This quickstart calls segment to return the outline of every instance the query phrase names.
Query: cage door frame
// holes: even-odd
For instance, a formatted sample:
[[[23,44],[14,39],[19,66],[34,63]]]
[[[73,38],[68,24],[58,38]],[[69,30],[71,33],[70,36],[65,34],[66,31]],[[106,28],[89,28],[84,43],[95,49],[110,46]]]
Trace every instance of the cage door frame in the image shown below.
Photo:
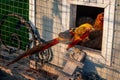
[[[75,13],[73,13],[71,12],[76,12],[77,8],[76,10],[77,6],[74,5],[82,5],[94,7],[104,8],[104,20],[103,31],[102,46],[102,50],[100,51],[95,50],[91,49],[83,48],[86,52],[88,56],[95,58],[97,58],[95,59],[97,60],[93,62],[99,63],[96,61],[99,61],[99,62],[110,66],[111,64],[112,52],[113,38],[114,34],[113,36],[114,24],[114,20],[115,4],[115,0],[114,0],[111,2],[110,0],[106,2],[105,0],[104,4],[100,3],[97,4],[89,2],[90,3],[83,2],[79,0],[80,1],[76,0],[78,1],[72,0],[67,0],[69,5],[70,5],[70,9],[69,9],[71,13],[70,13],[67,14],[71,17],[69,17],[69,23],[67,23],[71,26],[75,26],[75,23],[74,23],[76,19],[76,17]]]

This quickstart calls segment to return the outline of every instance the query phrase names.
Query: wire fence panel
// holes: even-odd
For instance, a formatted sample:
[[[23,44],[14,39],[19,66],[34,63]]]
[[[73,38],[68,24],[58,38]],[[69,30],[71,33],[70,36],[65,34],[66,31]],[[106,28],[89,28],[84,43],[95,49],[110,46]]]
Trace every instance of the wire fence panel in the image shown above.
[[[26,48],[26,46],[28,43],[29,36],[28,31],[24,25],[20,25],[20,20],[17,18],[13,16],[9,16],[8,14],[16,13],[16,14],[20,15],[27,20],[29,20],[29,0],[24,1],[24,0],[23,1],[17,0],[1,0],[0,3],[0,7],[1,5],[0,10],[0,19],[3,20],[1,19],[5,18],[4,23],[3,22],[0,29],[1,31],[1,35],[3,36],[1,36],[3,40],[5,43],[5,44],[10,45],[17,47],[17,43],[18,45],[17,41],[12,43],[12,41],[10,39],[11,35],[14,33],[18,35],[19,35],[19,36],[21,40],[21,49],[25,50]],[[6,15],[6,19],[5,17]]]
[[[120,31],[119,33],[120,29],[119,27],[120,23],[120,17],[119,19],[120,11],[120,1],[118,0],[112,0],[114,1],[108,0],[53,0],[0,0],[0,35],[1,49],[3,46],[9,49],[9,53],[16,53],[17,50],[29,51],[28,52],[26,55],[21,56],[26,57],[27,54],[30,55],[34,54],[33,55],[26,59],[20,58],[24,60],[16,62],[20,65],[20,69],[22,64],[22,66],[21,73],[23,69],[24,69],[22,75],[23,79],[28,80],[26,79],[41,80],[77,80],[119,80],[120,78],[120,51],[119,47],[120,41]],[[90,25],[94,26],[96,19],[97,21],[97,16],[101,13],[105,14],[104,15],[103,18],[103,25],[102,23],[103,28],[101,32],[96,32],[95,34],[101,33],[99,34],[101,35],[97,37],[97,40],[94,36],[92,36],[87,37],[88,43],[83,43],[86,41],[80,42],[76,45],[78,46],[72,48],[72,50],[68,51],[66,49],[68,45],[69,44],[62,44],[65,42],[61,43],[57,44],[49,48],[44,50],[44,45],[47,45],[48,48],[52,44],[48,45],[50,41],[51,43],[55,39],[59,37],[61,32],[65,32],[66,30],[70,30],[74,31],[77,27],[85,23],[89,23]],[[80,61],[80,59],[83,59],[81,55],[85,55],[84,62]],[[15,56],[11,58],[7,60],[13,60],[13,58],[17,56],[15,55]],[[36,49],[41,49],[42,51],[40,52]],[[4,50],[0,52],[6,53]],[[25,67],[27,64],[27,69],[22,67]],[[69,37],[69,34],[64,37]],[[32,68],[31,67],[35,69],[28,69],[28,68]],[[20,54],[23,54],[23,52],[20,52]],[[11,67],[6,66],[10,69]],[[12,55],[7,55],[8,57]],[[95,38],[96,39],[91,39],[91,38]],[[28,76],[30,77],[26,77],[26,75]]]

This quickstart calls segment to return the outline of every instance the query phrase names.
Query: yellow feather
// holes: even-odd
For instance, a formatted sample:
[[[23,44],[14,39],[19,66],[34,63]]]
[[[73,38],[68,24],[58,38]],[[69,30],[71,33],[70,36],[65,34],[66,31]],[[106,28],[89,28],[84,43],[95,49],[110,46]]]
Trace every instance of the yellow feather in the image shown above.
[[[75,32],[74,39],[75,40],[80,39],[81,36],[88,31],[90,31],[94,28],[93,27],[91,24],[87,23],[86,23],[84,24],[83,24],[76,28],[74,34]]]
[[[75,34],[78,34],[79,36],[83,35],[86,31],[89,31],[93,29],[93,26],[91,24],[87,23],[81,25],[75,29]]]

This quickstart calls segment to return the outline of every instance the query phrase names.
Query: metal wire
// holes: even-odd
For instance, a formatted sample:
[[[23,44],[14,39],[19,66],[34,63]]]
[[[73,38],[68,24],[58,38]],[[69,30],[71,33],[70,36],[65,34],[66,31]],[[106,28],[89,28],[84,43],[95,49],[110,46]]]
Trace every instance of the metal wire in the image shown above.
[[[10,16],[11,16],[15,17],[19,19],[21,24],[18,25],[21,25],[22,24],[26,26],[28,30],[32,35],[33,39],[32,38],[32,43],[33,41],[35,45],[35,37],[32,29],[29,23],[22,17],[16,14],[12,13],[13,14],[8,14],[4,16],[0,22],[0,26],[1,28],[7,18]],[[2,39],[1,37],[0,40],[1,38],[1,42],[8,50],[9,48],[9,53],[11,53],[16,51],[20,49],[21,43],[20,45],[20,40],[19,36],[15,35],[17,34],[12,34],[11,37],[12,39],[13,36],[17,38],[18,42],[18,46],[17,49],[13,50],[13,49],[8,47]],[[1,36],[3,35],[1,34],[0,34]],[[11,52],[11,51],[12,51],[13,52]]]
[[[74,26],[69,26],[70,24],[70,20],[68,19],[74,19],[74,17],[75,15],[77,19],[79,17],[75,14],[77,14],[77,12],[74,12],[70,13],[71,7],[71,6],[75,8],[76,7],[81,7],[85,9],[76,10],[81,12],[78,13],[78,14],[82,14],[79,16],[83,17],[86,15],[84,14],[89,14],[90,16],[87,17],[91,17],[90,12],[91,14],[95,13],[94,17],[100,12],[96,11],[87,11],[91,9],[87,7],[93,7],[93,5],[88,5],[89,3],[92,4],[97,5],[96,7],[94,6],[95,9],[99,9],[98,6],[98,5],[107,4],[106,1],[106,0],[35,0],[36,2],[34,6],[36,7],[35,14],[35,20],[36,20],[35,24],[40,36],[39,36],[41,39],[37,42],[39,43],[40,42],[44,43],[46,41],[54,38],[58,36],[59,33],[72,27],[76,27]],[[116,1],[115,8],[115,21],[113,21],[114,23],[114,32],[113,41],[111,45],[113,45],[112,52],[113,55],[106,54],[106,57],[104,58],[112,57],[112,66],[107,66],[106,64],[108,63],[103,64],[98,60],[96,56],[95,57],[87,56],[84,63],[82,75],[83,73],[86,79],[87,80],[91,79],[92,80],[105,80],[103,79],[110,80],[119,80],[120,78],[120,53],[120,48],[119,50],[120,44],[120,38],[119,34],[120,28],[119,29],[120,19],[119,17],[120,13],[120,0],[114,0]],[[28,22],[26,21],[29,21],[29,14],[30,14],[29,11],[33,12],[34,11],[28,9],[32,5],[33,7],[33,4],[28,4],[30,0],[0,0],[0,18],[4,16],[7,13],[16,13],[24,17],[24,19],[20,17],[18,19],[20,20],[20,24],[27,26],[31,26],[32,25]],[[65,54],[66,54],[65,49],[66,45],[60,44],[59,44],[38,55],[36,56],[39,58],[40,62],[48,61],[50,63],[46,65],[50,66],[49,65],[49,64],[54,65],[61,68],[63,70],[67,62],[66,61],[64,58]],[[3,29],[1,29],[3,35],[2,36],[3,39],[1,39],[6,43],[4,44],[8,44],[8,41],[3,40],[9,38],[7,37],[12,35],[5,35],[8,33],[13,31],[10,31],[15,29],[11,27],[9,27],[12,24],[16,25],[16,23],[12,21],[5,21],[9,23],[9,26],[7,25],[3,25],[9,30]],[[56,72],[55,70],[58,69],[55,67],[54,69],[46,66],[45,64],[43,68],[54,73],[54,72],[58,75],[60,76],[62,75],[64,76],[63,79],[65,79],[65,75],[61,74],[59,75],[60,72]],[[29,33],[25,30],[21,30],[20,32],[25,40],[27,40],[26,36],[22,35],[25,33]],[[34,39],[37,40],[36,33],[36,31],[32,31],[34,30],[30,28],[31,31],[34,35]],[[13,14],[9,14],[9,16],[18,17],[17,15]],[[19,42],[21,42],[26,45],[26,43],[27,41],[22,40]],[[4,21],[6,17],[4,17],[1,22],[2,22]],[[74,1],[74,3],[69,3],[69,1]],[[83,5],[79,5],[79,1],[80,3],[84,3]],[[72,64],[68,66],[71,67],[75,64]],[[101,11],[105,10],[102,6],[102,10]],[[108,25],[110,29],[111,26],[112,25]],[[77,76],[77,74],[72,74],[75,76]],[[74,14],[74,16],[71,16],[71,14]],[[21,37],[21,35],[18,35],[18,37]],[[49,80],[49,78],[47,75],[47,79]],[[32,17],[34,16],[32,15],[30,15]],[[74,58],[74,54],[72,57]],[[0,24],[1,25],[3,23],[0,23]],[[106,41],[109,42],[109,41],[110,40]],[[35,46],[37,44],[36,42]],[[17,46],[18,48],[20,47],[18,46]],[[107,53],[109,51],[108,49]],[[53,53],[51,52],[52,50],[53,52]],[[41,68],[41,67],[42,66],[38,67]],[[66,2],[61,2],[64,1]],[[112,5],[112,0],[111,3]],[[108,6],[111,4],[107,5]],[[111,14],[113,13],[108,13]],[[69,16],[68,14],[69,12]]]
[[[65,7],[67,6],[64,4],[67,3],[67,1],[62,3],[62,1],[59,2],[59,0],[58,1],[52,0],[47,1],[43,0],[39,1],[40,0],[35,1],[37,2],[36,7],[36,25],[38,25],[38,29],[40,30],[42,34],[41,34],[43,38],[47,40],[47,39],[51,39],[51,35],[49,34],[57,35],[58,33],[56,32],[60,32],[60,30],[62,31],[63,30],[59,28],[62,27],[58,25],[60,25],[59,20],[59,16],[57,15],[62,14],[63,12],[64,16],[64,18],[67,22],[67,15],[65,15],[64,12],[70,9],[69,7]],[[119,31],[118,33],[119,29],[117,24],[116,26],[114,39],[115,37],[116,39],[113,44],[114,45],[113,49],[114,55],[110,57],[114,58],[113,59],[114,64],[112,65],[114,66],[115,70],[112,69],[113,67],[109,67],[104,64],[99,63],[99,61],[94,57],[88,56],[88,58],[85,62],[84,71],[89,73],[88,74],[89,74],[94,71],[93,76],[94,76],[94,73],[96,74],[98,74],[105,79],[110,80],[114,79],[118,80],[119,78],[117,77],[119,76],[115,77],[116,75],[115,74],[120,75],[117,71],[119,71],[115,68],[117,67],[118,69],[120,65],[119,64],[120,60],[119,62],[119,49],[117,49],[119,45]],[[58,45],[57,48],[53,49],[54,51],[54,55],[53,64],[61,66],[60,65],[60,62],[61,64],[63,59],[62,55],[64,55],[60,50],[64,49],[64,46],[62,45]],[[99,5],[103,4],[107,4],[105,0],[68,0],[69,3],[71,1],[76,2],[72,4],[71,2],[69,6],[78,6],[76,7],[80,6],[79,3],[79,2],[88,4],[91,3]],[[91,10],[91,11],[87,12],[88,10],[84,10],[86,11],[82,16],[85,16],[86,13],[91,14],[89,13],[92,12],[97,14],[97,12],[99,13],[100,10],[99,8],[99,11],[94,11]],[[116,21],[117,21],[115,24],[118,22],[119,24],[119,21],[117,19],[119,15],[119,11],[115,13],[116,17]],[[81,8],[79,11],[79,14],[83,13],[83,11]],[[83,4],[83,8],[85,9],[84,7],[87,7],[86,9],[89,7],[88,6]],[[66,8],[66,10],[64,11],[62,11],[61,7],[62,5],[62,8]],[[72,19],[74,16],[69,15],[70,18]],[[94,61],[98,61],[98,64],[94,63]],[[107,54],[107,55],[106,59],[107,58],[111,56]],[[72,12],[75,14],[76,14],[76,12]],[[119,1],[115,2],[118,3],[119,3]],[[112,76],[113,76],[113,78],[109,77]],[[67,12],[71,14],[73,13]],[[49,25],[49,22],[52,23],[50,24]],[[53,29],[49,29],[50,27]],[[104,11],[104,9],[101,10]],[[92,15],[88,16],[90,17]],[[90,6],[91,7],[94,5]],[[53,22],[53,25],[51,25],[52,24]],[[57,54],[60,53],[62,54]],[[116,73],[114,74],[111,73]],[[53,6],[54,4],[54,8]],[[98,8],[97,6],[96,8]],[[118,6],[117,8],[119,8]],[[110,12],[109,14],[111,14]],[[60,15],[62,16],[63,16],[63,15]],[[111,26],[110,24],[109,26]],[[54,26],[52,27],[50,26]],[[47,4],[48,3],[50,4]],[[94,7],[95,9],[95,6]],[[58,11],[58,14],[57,13]],[[77,17],[78,19],[78,16]]]

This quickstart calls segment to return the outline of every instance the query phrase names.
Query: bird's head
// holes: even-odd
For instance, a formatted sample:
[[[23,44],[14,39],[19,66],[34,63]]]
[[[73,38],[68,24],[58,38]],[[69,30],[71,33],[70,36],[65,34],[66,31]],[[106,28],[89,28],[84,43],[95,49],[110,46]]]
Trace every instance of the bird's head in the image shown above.
[[[97,20],[98,20],[102,22],[103,24],[104,13],[103,12],[99,14],[98,13]]]
[[[103,30],[103,25],[104,13],[103,12],[99,14],[98,14],[94,24],[93,26],[95,30]]]

